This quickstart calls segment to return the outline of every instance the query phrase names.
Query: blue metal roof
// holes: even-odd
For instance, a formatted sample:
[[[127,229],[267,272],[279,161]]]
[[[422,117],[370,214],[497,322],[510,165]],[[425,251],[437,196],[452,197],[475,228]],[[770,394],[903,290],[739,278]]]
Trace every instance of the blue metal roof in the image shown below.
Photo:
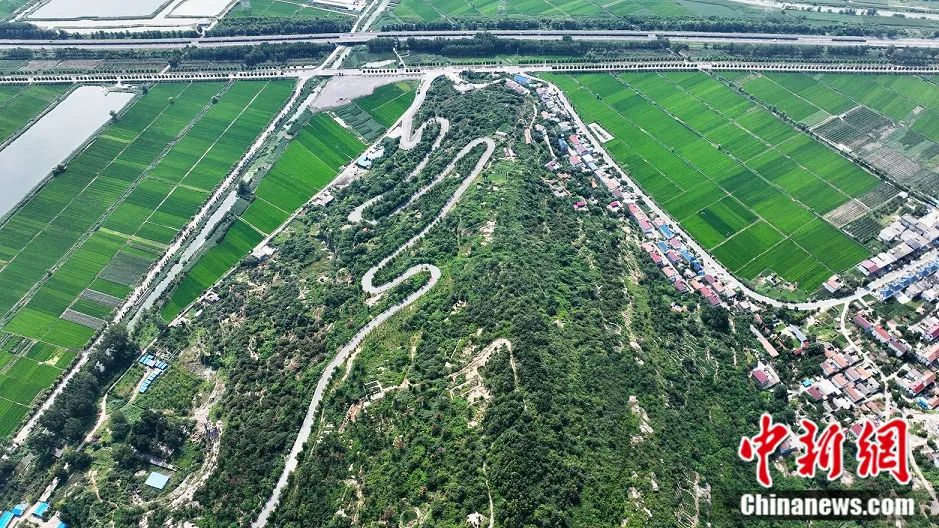
[[[47,502],[39,502],[36,507],[33,513],[33,516],[41,518],[48,510],[50,506]]]
[[[13,513],[9,511],[4,511],[0,517],[0,528],[7,528],[12,521],[14,517]]]
[[[144,484],[161,490],[164,489],[170,478],[169,476],[158,472],[151,472]]]

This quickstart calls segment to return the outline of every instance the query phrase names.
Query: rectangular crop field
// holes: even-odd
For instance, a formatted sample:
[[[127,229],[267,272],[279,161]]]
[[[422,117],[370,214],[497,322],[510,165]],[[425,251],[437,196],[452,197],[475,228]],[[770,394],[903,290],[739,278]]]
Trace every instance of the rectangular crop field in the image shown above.
[[[631,173],[632,178],[700,243],[726,266],[744,279],[753,279],[762,274],[775,273],[795,284],[804,293],[814,292],[829,275],[844,271],[869,255],[868,250],[822,219],[824,214],[878,186],[879,180],[826,146],[799,131],[705,73],[549,75],[550,79],[564,90],[585,122],[597,122],[615,138],[604,145],[617,162]],[[830,97],[823,106],[832,110],[849,106]],[[814,115],[819,107],[803,109],[803,115]]]
[[[385,128],[391,127],[400,116],[404,113],[414,100],[416,88],[415,83],[405,82],[400,82],[379,87],[370,95],[359,99],[353,102]]]
[[[402,0],[391,14],[398,19],[410,21],[433,21],[466,18],[474,19],[504,17],[540,17],[563,18],[590,17],[679,17],[712,16],[737,17],[749,14],[761,14],[761,10],[725,0],[622,0],[610,2],[598,0],[527,0],[503,2],[496,0]]]
[[[737,83],[744,90],[762,101],[775,106],[794,120],[813,125],[832,115],[840,115],[855,107],[865,106],[897,122],[907,122],[922,130],[925,135],[939,137],[939,127],[935,119],[939,112],[939,87],[931,81],[920,77],[905,75],[819,74],[773,72],[750,77]],[[922,109],[917,115],[913,113],[918,107]]]
[[[41,114],[55,102],[64,96],[70,91],[71,87],[56,85],[29,85],[25,86],[0,86],[0,144],[4,143],[13,136],[22,128]]]
[[[416,94],[416,85],[411,82],[399,82],[378,87],[371,95],[360,98],[342,107],[338,108],[335,112],[345,123],[353,128],[368,141],[374,141],[387,129],[391,127],[413,102]]]
[[[352,18],[352,14],[345,14],[338,10],[332,10],[322,9],[291,0],[242,0],[232,8],[226,16],[228,18],[260,17],[283,18]]]
[[[326,113],[318,113],[290,143],[256,189],[253,202],[232,225],[217,244],[204,253],[186,274],[163,308],[162,317],[166,320],[172,320],[246,256],[263,240],[281,226],[289,217],[336,177],[342,168],[364,152],[366,145]]]
[[[139,96],[123,116],[111,124],[71,161],[66,171],[51,180],[0,226],[0,331],[46,346],[73,349],[83,347],[133,288],[231,170],[284,105],[293,90],[292,82],[241,81],[233,83],[155,84],[146,95]]]
[[[558,19],[630,17],[674,17],[688,20],[703,17],[716,17],[728,19],[761,18],[779,14],[779,8],[765,7],[734,0],[509,0],[401,0],[391,12],[391,19],[411,22],[418,21],[441,21],[467,19],[473,20],[501,18],[553,18]],[[934,21],[919,19],[915,16],[901,17],[878,15],[859,15],[799,10],[799,17],[808,23],[829,25],[835,23],[909,27],[934,28]]]

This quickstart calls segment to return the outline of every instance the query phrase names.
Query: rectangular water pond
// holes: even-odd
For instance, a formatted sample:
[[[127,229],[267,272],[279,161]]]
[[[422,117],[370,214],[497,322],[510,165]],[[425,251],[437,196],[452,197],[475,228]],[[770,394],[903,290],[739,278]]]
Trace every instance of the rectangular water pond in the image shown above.
[[[51,0],[27,16],[32,20],[57,20],[87,18],[149,18],[170,2],[167,0]]]

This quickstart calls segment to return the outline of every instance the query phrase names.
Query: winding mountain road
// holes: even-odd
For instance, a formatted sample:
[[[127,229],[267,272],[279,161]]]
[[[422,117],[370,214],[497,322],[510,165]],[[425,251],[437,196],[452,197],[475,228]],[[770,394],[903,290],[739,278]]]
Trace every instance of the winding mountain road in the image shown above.
[[[429,185],[417,192],[422,194],[441,181],[454,171],[458,162],[481,144],[486,148],[473,169],[465,178],[438,214],[417,234],[366,272],[361,281],[362,290],[371,295],[379,295],[392,289],[414,276],[426,272],[430,274],[430,278],[425,284],[402,301],[389,308],[370,321],[356,333],[354,337],[335,354],[321,374],[299,432],[285,462],[284,468],[271,494],[257,518],[252,524],[252,528],[266,527],[270,517],[276,508],[293,472],[299,464],[299,457],[312,432],[319,408],[333,375],[361,344],[370,333],[400,311],[409,306],[435,286],[441,276],[441,269],[431,264],[417,264],[389,282],[379,285],[374,284],[375,274],[403,252],[417,244],[434,227],[449,214],[485,167],[495,151],[496,145],[492,138],[482,137],[469,142],[450,163]],[[401,121],[400,148],[411,149],[419,143],[423,132],[431,121],[427,121],[414,132],[413,121],[435,76],[424,77],[417,97]],[[442,118],[433,118],[442,125],[434,147],[421,162],[418,168],[422,170],[449,130],[449,122]]]

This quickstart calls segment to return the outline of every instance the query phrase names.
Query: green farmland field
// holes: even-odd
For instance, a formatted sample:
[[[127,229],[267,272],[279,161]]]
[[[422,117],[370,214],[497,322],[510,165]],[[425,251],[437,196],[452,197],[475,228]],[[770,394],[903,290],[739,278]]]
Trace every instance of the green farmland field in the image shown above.
[[[186,274],[163,308],[162,317],[166,320],[172,320],[238,263],[256,246],[285,222],[298,209],[335,178],[343,167],[362,153],[366,147],[358,138],[325,113],[318,113],[290,143],[272,168],[263,178],[255,191],[255,197],[251,204],[232,225],[218,243],[203,254]],[[407,106],[399,106],[399,111],[403,113]]]
[[[814,127],[814,132],[832,142],[848,146],[858,155],[882,171],[896,184],[939,197],[939,177],[932,168],[939,162],[939,87],[935,79],[908,75],[816,74],[775,72],[738,78],[733,81],[738,87],[795,121]]]
[[[713,2],[708,5],[704,2],[683,2],[676,0],[625,0],[617,2],[604,2],[597,0],[567,0],[563,1],[529,0],[502,2],[495,0],[402,0],[392,13],[403,20],[420,20],[433,21],[450,18],[464,18],[540,16],[561,18],[597,16],[690,16],[704,12],[725,14],[738,12],[732,4],[725,5],[721,2]]]
[[[253,17],[296,18],[352,17],[339,11],[327,10],[305,5],[301,2],[282,0],[242,0],[231,9],[226,16],[230,18]]]
[[[19,130],[46,110],[49,106],[67,93],[71,88],[67,86],[49,85],[30,85],[26,86],[0,86],[0,145],[8,140]]]
[[[549,75],[567,94],[585,122],[597,122],[616,138],[604,145],[610,153],[654,199],[702,245],[738,276],[750,280],[772,272],[796,285],[804,293],[814,292],[830,275],[844,271],[869,255],[868,250],[825,221],[823,215],[879,185],[878,179],[713,78],[703,73]],[[846,104],[821,95],[827,108],[844,108]],[[819,106],[801,110],[806,117],[820,111]]]
[[[136,99],[122,116],[106,128],[54,178],[0,226],[0,339],[26,340],[34,344],[36,359],[60,371],[71,361],[60,352],[83,347],[129,293],[226,176],[281,109],[293,90],[292,82],[160,83]],[[48,385],[42,376],[33,376],[40,389],[22,389],[15,381],[6,382],[12,388],[4,389],[4,375],[16,380],[17,374],[0,368],[0,396],[23,406]],[[10,425],[0,422],[0,432]]]
[[[357,99],[352,102],[337,109],[335,113],[346,123],[368,141],[372,141],[376,139],[387,129],[392,126],[411,104],[415,98],[416,86],[413,82],[399,82],[378,87],[371,95]]]
[[[775,8],[763,8],[732,0],[615,0],[611,1],[595,0],[401,0],[386,20],[400,22],[478,21],[482,19],[591,19],[625,17],[633,19],[647,17],[666,17],[681,18],[686,20],[717,17],[725,19],[762,19],[773,15],[780,16],[780,10]],[[811,24],[828,25],[835,23],[870,26],[875,25],[920,31],[924,29],[930,30],[936,27],[935,21],[920,19],[916,17],[901,17],[870,15],[857,16],[838,13],[818,12],[810,10],[789,10],[783,18],[797,18]]]
[[[927,136],[939,139],[939,123],[936,119],[939,114],[939,87],[931,81],[920,77],[903,75],[865,75],[786,73],[779,72],[752,76],[737,83],[741,88],[761,100],[774,105],[794,120],[812,125],[832,115],[840,115],[855,107],[863,105],[897,122],[907,122]],[[925,111],[914,114],[919,106]]]
[[[355,104],[368,114],[377,122],[385,128],[390,128],[411,104],[415,97],[416,86],[412,83],[402,82],[378,87],[371,95],[356,100]]]

